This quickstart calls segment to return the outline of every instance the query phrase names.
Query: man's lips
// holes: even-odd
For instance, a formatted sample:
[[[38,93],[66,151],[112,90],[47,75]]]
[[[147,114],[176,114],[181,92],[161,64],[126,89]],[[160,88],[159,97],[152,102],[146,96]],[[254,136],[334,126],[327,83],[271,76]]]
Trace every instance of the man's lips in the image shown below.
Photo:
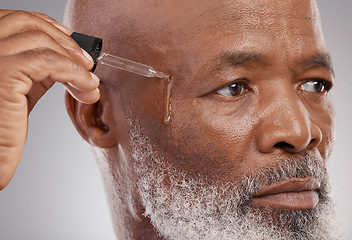
[[[274,208],[296,210],[303,210],[310,209],[314,208],[317,204],[319,200],[318,194],[316,190],[320,187],[320,182],[312,177],[308,177],[304,178],[292,178],[264,187],[254,194],[250,204],[255,207],[260,206]]]

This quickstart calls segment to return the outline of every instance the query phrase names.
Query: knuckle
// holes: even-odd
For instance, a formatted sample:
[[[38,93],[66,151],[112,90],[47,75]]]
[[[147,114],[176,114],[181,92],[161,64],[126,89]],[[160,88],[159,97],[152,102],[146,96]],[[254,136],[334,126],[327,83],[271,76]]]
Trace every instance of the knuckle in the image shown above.
[[[0,44],[3,48],[0,48],[0,56],[6,56],[11,55],[31,49],[35,49],[39,46],[52,45],[53,40],[50,36],[45,33],[41,31],[36,30],[32,30],[27,32],[17,33],[14,34],[5,38],[0,39]]]
[[[46,79],[50,79],[56,81],[71,81],[74,79],[84,79],[88,77],[88,73],[82,65],[72,60],[68,57],[50,48],[42,47],[25,51],[15,55],[0,57],[0,83],[7,79],[18,79],[28,85],[32,84],[27,81],[42,81]]]
[[[42,13],[36,12],[34,13],[33,14],[41,18],[47,20],[54,21],[56,21],[47,15]]]
[[[28,38],[32,41],[44,43],[44,42],[53,41],[52,37],[46,33],[42,31],[37,30],[33,30],[26,33]]]
[[[57,36],[57,39],[55,40],[69,52],[72,53],[72,51],[79,53],[77,54],[82,54],[81,49],[79,46],[71,37],[64,34],[63,35]]]
[[[81,65],[74,62],[71,63],[73,64],[70,64],[72,72],[82,72],[83,68]]]
[[[67,57],[49,48],[48,48],[42,47],[44,48],[39,48],[28,51],[27,50],[27,54],[34,56],[37,62],[38,66],[36,71],[40,71],[41,66],[53,66],[52,68],[56,70],[57,71],[65,72],[78,73],[76,74],[82,73],[83,67],[79,64],[78,64],[71,60]]]
[[[52,61],[53,55],[56,55],[56,52],[53,50],[49,48],[44,47],[40,47],[35,49],[29,50],[23,53],[24,54],[28,56],[29,55],[37,56],[37,59],[41,59],[46,62],[51,61]]]
[[[39,65],[42,66],[49,65],[49,66],[57,64],[62,62],[64,58],[62,55],[49,48],[43,47],[35,49],[26,52],[29,54],[33,56],[35,56],[36,61],[38,61]]]
[[[22,32],[33,30],[36,30],[40,28],[39,26],[40,22],[39,20],[38,22],[38,17],[31,13],[24,11],[20,10],[16,10],[9,14],[9,15],[15,18],[15,22],[18,27],[19,25]]]
[[[33,15],[25,11],[21,10],[16,10],[11,13],[10,14],[16,18],[16,21],[25,22],[25,23],[31,21],[31,20],[33,17]]]
[[[26,51],[21,53],[21,57],[29,63],[30,71],[32,75],[36,76],[40,76],[45,73],[42,73],[43,68],[45,68],[49,66],[54,66],[61,62],[62,61],[60,58],[60,54],[49,48],[41,47],[43,48],[39,48]]]

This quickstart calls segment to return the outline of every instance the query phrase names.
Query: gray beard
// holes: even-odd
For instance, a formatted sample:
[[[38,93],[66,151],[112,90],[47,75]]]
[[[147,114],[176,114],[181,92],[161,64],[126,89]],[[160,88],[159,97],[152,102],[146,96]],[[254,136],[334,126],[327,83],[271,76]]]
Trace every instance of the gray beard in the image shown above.
[[[212,182],[201,176],[195,178],[167,163],[146,136],[139,125],[130,123],[131,147],[135,170],[139,178],[137,185],[145,210],[144,215],[149,218],[154,227],[164,239],[200,239],[265,240],[269,239],[282,240],[332,240],[343,239],[338,222],[336,218],[335,210],[328,193],[329,189],[326,172],[319,162],[306,155],[299,159],[282,159],[279,165],[260,170],[248,176],[244,176],[235,183],[223,182]],[[267,208],[254,208],[250,206],[249,202],[253,193],[259,190],[263,184],[271,184],[292,177],[313,176],[322,182],[322,186],[319,192],[319,204],[312,210],[275,210]]]

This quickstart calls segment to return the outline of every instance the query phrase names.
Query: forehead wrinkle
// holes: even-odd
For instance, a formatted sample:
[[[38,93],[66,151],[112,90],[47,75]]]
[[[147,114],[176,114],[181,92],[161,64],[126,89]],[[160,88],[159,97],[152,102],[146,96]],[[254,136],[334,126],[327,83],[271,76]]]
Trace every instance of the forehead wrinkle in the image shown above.
[[[245,1],[236,1],[228,2],[211,6],[207,9],[199,14],[187,24],[198,25],[195,31],[190,32],[188,42],[192,39],[196,39],[199,35],[206,36],[210,34],[214,36],[240,33],[247,31],[261,31],[259,32],[277,36],[290,35],[303,36],[312,35],[312,28],[314,35],[320,35],[319,15],[316,10],[315,5],[306,0],[300,1],[289,1],[279,4],[283,7],[275,7],[277,3],[270,1],[259,2],[255,1],[249,3]],[[312,26],[302,30],[297,21],[301,22],[306,25],[307,23]]]

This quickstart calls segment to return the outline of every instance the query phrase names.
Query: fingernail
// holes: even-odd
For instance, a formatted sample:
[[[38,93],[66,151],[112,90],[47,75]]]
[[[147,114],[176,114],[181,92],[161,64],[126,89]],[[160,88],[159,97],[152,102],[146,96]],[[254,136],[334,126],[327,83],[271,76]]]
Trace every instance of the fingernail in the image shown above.
[[[92,78],[96,83],[100,83],[100,80],[99,79],[95,74],[90,72],[90,74]]]
[[[83,54],[88,61],[93,61],[93,58],[83,49],[81,49],[83,53]]]
[[[100,89],[98,88],[96,88],[96,92],[100,94]]]

